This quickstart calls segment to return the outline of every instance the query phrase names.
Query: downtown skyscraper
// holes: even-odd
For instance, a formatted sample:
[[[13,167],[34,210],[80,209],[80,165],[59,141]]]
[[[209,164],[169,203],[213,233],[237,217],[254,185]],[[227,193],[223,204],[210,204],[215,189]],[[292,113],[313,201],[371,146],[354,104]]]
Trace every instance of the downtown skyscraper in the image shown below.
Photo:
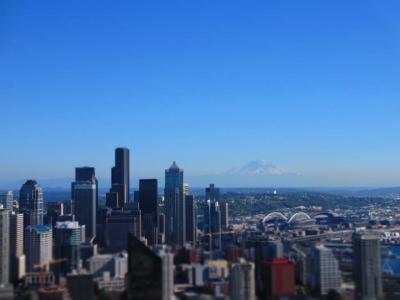
[[[4,208],[0,208],[0,285],[7,285],[9,282],[9,266],[10,256],[9,249],[9,218],[10,214],[9,210]]]
[[[331,249],[328,248],[323,245],[315,245],[311,250],[307,257],[307,278],[308,284],[312,291],[314,291],[321,295],[327,295],[330,290],[340,291],[341,285],[341,275],[338,262]]]
[[[130,173],[129,152],[129,148],[115,148],[115,166],[111,170],[111,187],[110,191],[106,194],[106,203],[108,207],[115,208],[123,208],[126,203],[129,202],[129,198],[130,186],[129,184],[130,180]]]
[[[353,233],[353,273],[356,290],[356,300],[377,300],[382,299],[383,295],[382,278],[381,251],[379,237],[371,233]]]
[[[74,205],[74,211],[76,218],[80,225],[85,225],[85,230],[86,240],[88,241],[96,236],[96,219],[98,196],[98,186],[94,168],[90,167],[83,167],[75,169],[75,181],[71,185],[71,193]]]
[[[185,212],[186,224],[186,242],[190,242],[194,245],[196,244],[197,238],[197,205],[193,195],[185,195],[185,206],[186,214]]]
[[[37,271],[37,266],[42,266],[48,264],[52,259],[53,241],[52,228],[44,225],[31,225],[26,227],[25,232],[25,240],[26,262],[26,267],[28,272]]]
[[[80,225],[86,225],[85,233],[86,237],[86,241],[90,241],[92,239],[96,236],[96,202],[97,198],[96,194],[97,188],[95,182],[85,181],[76,182],[74,186],[74,201],[76,221],[78,221]]]
[[[43,224],[44,210],[43,190],[42,189],[35,180],[27,180],[22,186],[19,193],[19,206],[20,212],[24,213],[24,226],[33,225],[38,225]]]
[[[149,245],[157,244],[157,234],[158,212],[158,184],[157,179],[141,179],[139,182],[139,208],[141,212],[142,218],[141,217],[142,225],[142,232],[147,241]]]
[[[83,227],[75,221],[66,221],[62,222],[57,222],[54,231],[54,255],[55,259],[59,259],[66,258],[67,260],[56,266],[57,271],[66,274],[79,267],[80,255],[80,245],[82,241],[82,237],[81,236],[84,231]]]
[[[244,299],[249,300],[256,300],[255,289],[255,268],[253,263],[245,261],[243,258],[239,262],[232,264],[231,269],[230,279],[231,299],[234,300],[240,300]]]
[[[10,279],[12,282],[21,278],[25,273],[26,262],[26,258],[24,254],[24,217],[22,213],[17,213],[13,211],[10,215],[9,244],[10,242]]]
[[[165,188],[164,192],[165,210],[165,238],[167,244],[183,246],[186,241],[186,225],[185,210],[184,191],[183,170],[179,168],[175,162],[174,161],[170,168],[165,170]]]
[[[215,188],[214,184],[210,184],[210,186],[205,189],[205,193],[207,204],[204,210],[204,215],[205,233],[209,234],[208,243],[209,250],[217,249],[221,249],[222,245],[221,229],[221,208],[219,204],[220,194],[219,188]]]
[[[74,189],[73,186],[75,182],[89,181],[97,183],[96,184],[96,205],[98,208],[98,181],[95,174],[95,168],[93,167],[89,167],[85,166],[83,167],[79,167],[75,168],[75,180],[76,181],[71,184],[71,191],[75,190]],[[71,198],[73,199],[74,198],[73,193],[72,194]]]
[[[13,208],[13,192],[11,191],[0,191],[0,204],[2,204],[4,208],[8,209],[11,211]]]

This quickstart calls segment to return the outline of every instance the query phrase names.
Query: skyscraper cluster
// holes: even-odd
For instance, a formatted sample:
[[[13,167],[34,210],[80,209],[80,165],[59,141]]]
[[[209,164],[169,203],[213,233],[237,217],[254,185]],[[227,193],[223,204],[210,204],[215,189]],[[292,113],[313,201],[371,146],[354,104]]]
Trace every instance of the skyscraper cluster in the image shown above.
[[[256,225],[252,216],[246,217],[249,225],[235,223],[229,226],[228,199],[213,183],[200,192],[184,181],[184,172],[175,161],[165,172],[164,195],[160,195],[159,180],[152,178],[139,179],[137,191],[130,191],[130,151],[126,148],[116,148],[115,153],[115,164],[111,170],[111,185],[107,192],[102,192],[99,186],[94,167],[75,167],[75,177],[71,185],[71,199],[61,202],[44,203],[44,191],[37,181],[30,179],[21,186],[17,202],[12,191],[0,192],[0,298],[10,292],[10,283],[29,289],[35,290],[40,298],[63,299],[69,295],[74,299],[95,299],[95,291],[105,290],[122,299],[194,299],[200,294],[219,299],[281,299],[307,293],[312,296],[330,298],[337,293],[343,293],[342,264],[335,249],[317,239],[308,245],[300,239],[314,238],[319,235],[311,225],[310,217],[303,212],[296,213],[289,220],[284,214],[270,213],[260,222],[275,222],[272,227]],[[381,248],[379,236],[359,230],[351,235],[352,262],[355,299],[383,299]],[[321,228],[327,228],[327,220],[322,220]],[[284,229],[289,234],[282,237]]]

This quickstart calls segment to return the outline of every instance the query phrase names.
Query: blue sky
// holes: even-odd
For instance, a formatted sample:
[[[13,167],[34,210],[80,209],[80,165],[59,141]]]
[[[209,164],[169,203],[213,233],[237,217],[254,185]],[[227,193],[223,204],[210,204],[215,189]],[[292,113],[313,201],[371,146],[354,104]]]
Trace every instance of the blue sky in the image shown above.
[[[195,186],[214,180],[219,186],[266,186],[271,185],[294,186],[387,186],[400,184],[400,34],[399,1],[340,1],[298,0],[286,1],[155,1],[1,1],[0,6],[0,106],[1,113],[0,182],[31,177],[39,179],[72,177],[74,166],[95,165],[99,177],[108,178],[113,161],[113,149],[117,146],[128,146],[132,152],[132,177],[162,177],[163,170],[175,159]],[[268,161],[283,171],[279,174],[226,176],[227,169],[239,168],[257,159]]]

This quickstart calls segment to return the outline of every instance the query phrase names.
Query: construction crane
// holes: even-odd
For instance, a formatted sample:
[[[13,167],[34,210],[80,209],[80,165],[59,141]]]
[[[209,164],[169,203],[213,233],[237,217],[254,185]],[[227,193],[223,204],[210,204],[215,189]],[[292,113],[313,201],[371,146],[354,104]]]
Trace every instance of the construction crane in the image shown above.
[[[62,263],[69,260],[66,258],[59,258],[61,259],[57,259],[51,260],[41,265],[42,264],[37,264],[32,267],[35,269],[40,269],[39,280],[40,286],[42,289],[45,283],[45,276],[46,272],[50,270],[50,266]]]

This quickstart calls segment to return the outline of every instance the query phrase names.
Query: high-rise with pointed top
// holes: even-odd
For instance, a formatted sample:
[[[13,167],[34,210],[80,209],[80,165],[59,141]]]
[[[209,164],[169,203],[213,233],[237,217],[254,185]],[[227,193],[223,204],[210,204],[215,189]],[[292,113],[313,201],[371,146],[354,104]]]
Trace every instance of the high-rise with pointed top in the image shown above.
[[[183,170],[178,167],[175,161],[174,161],[170,168],[165,170],[165,189],[164,193],[166,218],[165,219],[165,238],[167,244],[183,246],[186,240],[186,231],[185,208],[184,193]]]

